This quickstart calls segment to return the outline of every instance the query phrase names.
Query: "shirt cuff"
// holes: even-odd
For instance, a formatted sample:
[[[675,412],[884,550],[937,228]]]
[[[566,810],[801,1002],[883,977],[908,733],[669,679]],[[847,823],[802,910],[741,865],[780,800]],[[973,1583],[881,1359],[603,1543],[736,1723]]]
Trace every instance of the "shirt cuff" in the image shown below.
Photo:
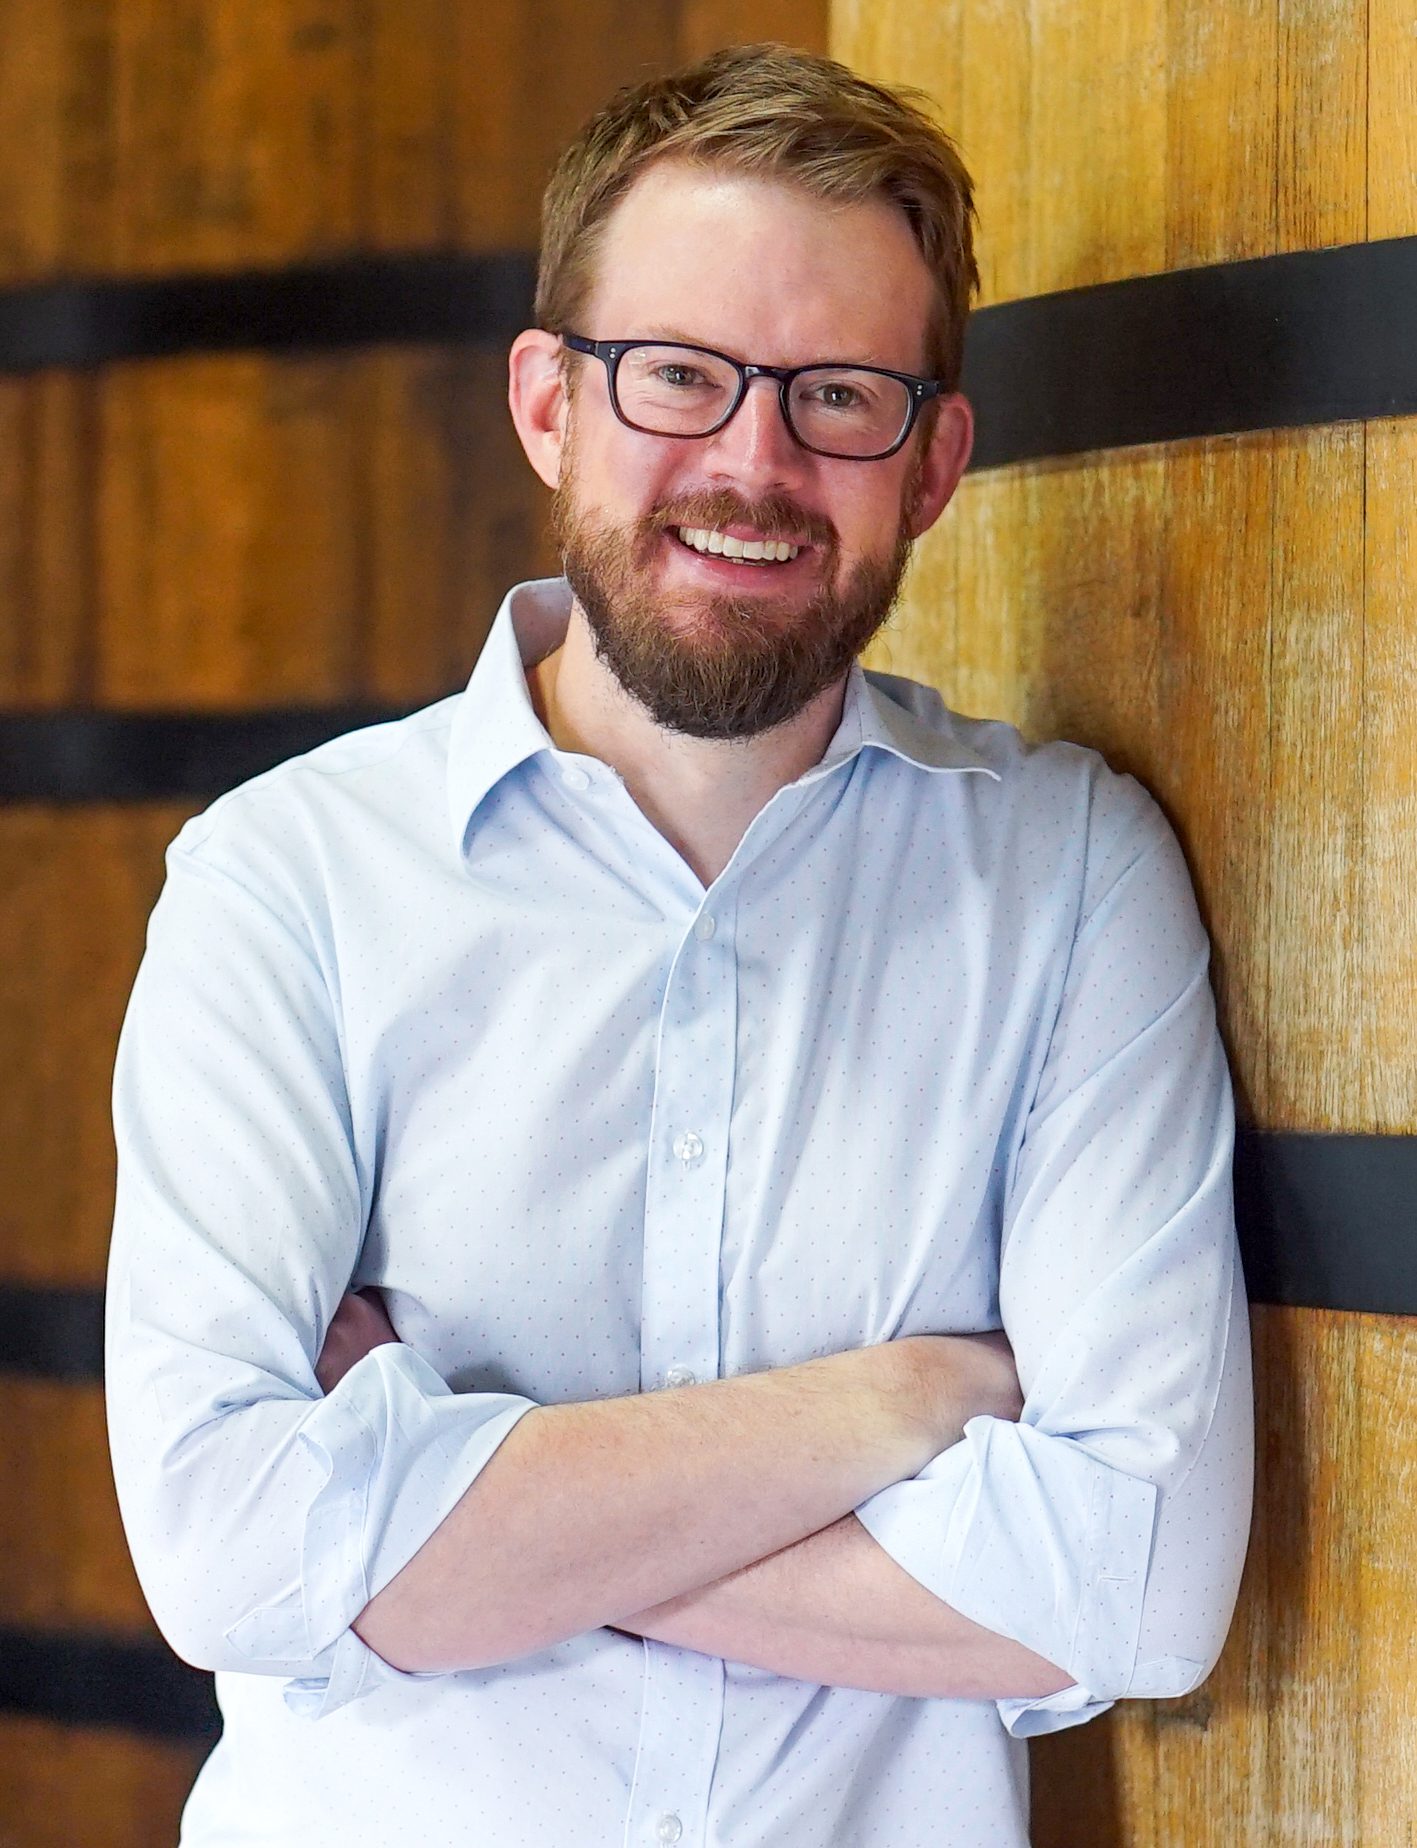
[[[864,1527],[892,1558],[935,1595],[978,1624],[1020,1643],[1076,1678],[1068,1689],[1036,1700],[996,1702],[1004,1725],[1019,1737],[1091,1719],[1128,1691],[1135,1670],[1158,1495],[1155,1484],[1129,1476],[1086,1451],[1077,1441],[997,1418],[977,1417],[966,1424],[962,1441],[934,1458],[919,1475],[881,1491],[855,1510]]]
[[[316,1403],[297,1434],[317,1467],[319,1482],[303,1516],[299,1581],[277,1599],[242,1619],[227,1632],[227,1640],[259,1669],[259,1664],[300,1664],[304,1671],[283,1690],[291,1711],[316,1719],[390,1682],[429,1679],[397,1669],[378,1656],[348,1627],[373,1597],[391,1581],[446,1517],[533,1401],[507,1393],[454,1394],[434,1370],[406,1345],[386,1344],[374,1349],[344,1376],[331,1394]]]

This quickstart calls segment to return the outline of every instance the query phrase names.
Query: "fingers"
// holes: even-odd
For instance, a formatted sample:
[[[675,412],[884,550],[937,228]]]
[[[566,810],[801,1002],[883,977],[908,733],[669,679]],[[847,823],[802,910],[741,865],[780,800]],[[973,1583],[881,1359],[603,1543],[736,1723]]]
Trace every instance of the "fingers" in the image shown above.
[[[379,1290],[370,1288],[344,1296],[329,1326],[315,1368],[316,1380],[327,1395],[347,1372],[377,1346],[397,1342],[399,1338],[386,1312]]]
[[[382,1293],[376,1286],[368,1286],[345,1299],[345,1303],[359,1303],[365,1313],[365,1321],[360,1325],[367,1327],[375,1336],[370,1345],[378,1345],[384,1342],[397,1342],[399,1337],[388,1315]]]

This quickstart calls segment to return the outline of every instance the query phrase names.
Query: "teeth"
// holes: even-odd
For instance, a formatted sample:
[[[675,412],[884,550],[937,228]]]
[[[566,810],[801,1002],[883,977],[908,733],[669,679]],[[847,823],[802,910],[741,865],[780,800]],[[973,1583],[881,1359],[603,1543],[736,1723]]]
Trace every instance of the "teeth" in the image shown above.
[[[800,548],[787,542],[764,540],[743,541],[716,531],[682,527],[676,530],[680,538],[685,544],[703,553],[754,562],[787,562],[796,557]]]

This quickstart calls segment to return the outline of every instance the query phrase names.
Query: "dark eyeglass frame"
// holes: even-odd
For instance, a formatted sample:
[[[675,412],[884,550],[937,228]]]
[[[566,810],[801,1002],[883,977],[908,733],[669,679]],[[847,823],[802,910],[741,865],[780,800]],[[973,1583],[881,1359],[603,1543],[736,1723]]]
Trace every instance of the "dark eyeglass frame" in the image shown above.
[[[726,426],[741,405],[751,379],[762,376],[776,380],[782,416],[792,439],[806,451],[833,459],[868,462],[887,459],[899,451],[911,435],[922,406],[947,390],[946,382],[855,362],[816,361],[803,366],[783,368],[744,362],[717,350],[682,341],[646,338],[594,340],[565,331],[558,336],[565,347],[601,361],[606,369],[610,401],[616,418],[626,427],[644,434],[696,441],[715,435]],[[737,389],[728,407],[709,429],[691,436],[649,429],[626,416],[620,405],[617,381],[619,363],[627,352],[644,346],[703,354],[729,365],[737,375]],[[895,380],[910,388],[904,425],[890,447],[863,456],[824,449],[805,441],[794,425],[790,407],[790,391],[797,378],[804,373],[834,370],[862,372]]]

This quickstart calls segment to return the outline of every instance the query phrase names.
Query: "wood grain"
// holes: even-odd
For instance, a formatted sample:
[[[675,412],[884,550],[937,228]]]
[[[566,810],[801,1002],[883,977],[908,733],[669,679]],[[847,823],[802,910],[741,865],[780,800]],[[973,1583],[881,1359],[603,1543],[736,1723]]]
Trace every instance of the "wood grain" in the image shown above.
[[[1366,162],[1367,237],[1374,239],[1411,235],[1417,226],[1417,33],[1413,29],[1412,0],[1368,0],[1368,28],[1366,36],[1368,100]]]
[[[520,454],[505,406],[505,365],[499,352],[408,348],[314,357],[238,355],[117,366],[93,378],[56,373],[0,380],[0,439],[11,462],[0,479],[0,705],[228,706],[360,697],[419,702],[463,683],[508,584],[553,569],[543,490]],[[432,0],[277,0],[254,10],[241,0],[58,0],[0,10],[0,283],[78,271],[130,275],[287,262],[369,251],[533,245],[542,187],[556,153],[585,115],[619,85],[748,35],[825,45],[825,0],[686,0],[656,11],[616,0],[432,4]]]
[[[1220,1664],[1204,1687],[1181,1701],[1123,1704],[1086,1729],[1045,1740],[1034,1747],[1034,1848],[1230,1848],[1236,1841],[1271,1848],[1401,1848],[1417,1794],[1409,1696],[1417,1666],[1411,1616],[1417,1583],[1410,1544],[1410,1499],[1416,1466],[1410,1453],[1410,1408],[1417,1379],[1417,1324],[1407,1320],[1257,1307],[1251,1311],[1259,1402],[1259,1506],[1236,1620]],[[1322,1546],[1297,1546],[1295,1536],[1321,1533]]]
[[[732,43],[776,42],[816,52],[827,51],[827,11],[824,0],[679,0],[675,38],[675,57],[687,61],[703,56]]]
[[[8,1078],[0,1111],[0,1171],[6,1175],[5,1203],[0,1213],[0,1275],[27,1283],[74,1287],[101,1285],[111,1224],[114,1163],[109,1098],[114,1050],[124,1007],[142,949],[146,919],[162,883],[164,846],[199,803],[49,809],[36,805],[0,806],[0,1032]],[[24,1483],[9,1485],[23,1506]]]
[[[140,1739],[113,1729],[66,1727],[27,1717],[0,1715],[0,1848],[166,1848],[176,1841],[181,1810],[205,1751],[169,1743]]]
[[[1366,737],[1363,723],[1365,430],[1360,424],[1273,438],[1274,488],[1273,571],[1268,672],[1270,751],[1268,866],[1266,1121],[1296,1128],[1369,1127],[1373,1116],[1362,1037],[1363,941],[1374,924],[1381,935],[1400,922],[1390,910],[1369,924],[1362,903]]]
[[[99,393],[93,377],[51,372],[31,378],[0,377],[0,441],[7,464],[0,471],[0,703],[9,706],[91,703],[95,695],[96,590],[95,439]]]
[[[604,0],[262,0],[15,0],[0,11],[0,283],[72,271],[129,274],[274,264],[354,249],[528,246],[535,241],[541,191],[556,154],[581,121],[616,88],[728,43],[774,38],[823,50],[826,38],[826,0],[671,0],[654,7]]]
[[[1082,11],[1034,0],[956,0],[943,6],[834,0],[831,29],[832,50],[872,76],[925,87],[961,148],[977,184],[983,304],[1176,268],[1410,233],[1417,218],[1417,43],[1403,0],[1375,0],[1369,37],[1365,0],[1241,0],[1222,8],[1200,0],[1164,7],[1156,0],[1105,0]]]
[[[72,1629],[149,1640],[156,1634],[125,1546],[109,1462],[102,1388],[0,1376],[0,1470],[6,1483],[24,1485],[23,1497],[10,1493],[0,1500],[0,1625],[53,1630]]]
[[[1366,441],[1364,565],[1366,619],[1363,634],[1364,852],[1359,884],[1364,982],[1360,1000],[1365,1096],[1372,1099],[1368,1127],[1395,1134],[1417,1130],[1417,1059],[1414,1055],[1412,1023],[1417,1019],[1417,932],[1413,928],[1413,894],[1417,892],[1417,567],[1417,538],[1413,529],[1413,509],[1417,504],[1417,419],[1370,423]]]
[[[1262,1127],[1417,1134],[1417,567],[1410,510],[1417,504],[1417,419],[1166,444],[994,471],[967,480],[914,562],[903,613],[869,658],[936,684],[962,710],[1011,719],[1032,736],[1068,736],[1093,745],[1158,793],[1186,848],[1214,943],[1216,984],[1242,1112]],[[1037,0],[959,0],[938,8],[836,0],[832,48],[880,76],[926,84],[976,164],[986,302],[1172,268],[1417,232],[1417,31],[1398,0],[1299,0],[1064,10]],[[1254,1309],[1259,1460],[1256,1518],[1236,1622],[1216,1673],[1185,1701],[1123,1704],[1097,1723],[1038,1742],[1032,1751],[1036,1848],[1410,1848],[1417,1817],[1411,1690],[1417,1683],[1417,1553],[1412,1536],[1417,1320]]]
[[[498,603],[513,582],[553,569],[542,489],[522,457],[506,412],[504,355],[456,348],[393,347],[315,356],[223,355],[0,380],[0,707],[211,710],[364,698],[416,705],[464,684]],[[0,288],[74,274],[136,276],[290,263],[369,252],[532,247],[549,166],[581,120],[616,88],[725,43],[764,37],[825,46],[825,0],[677,0],[651,8],[616,0],[221,0],[18,0],[0,9]],[[114,1187],[109,1092],[115,1041],[171,837],[197,804],[0,808],[0,1044],[8,1072],[0,1118],[0,1276],[29,1283],[98,1288],[104,1275]],[[123,1634],[151,1634],[117,1521],[98,1391],[0,1376],[0,1621]],[[171,1841],[200,1754],[123,1735],[0,1716],[0,1848],[140,1848]]]

